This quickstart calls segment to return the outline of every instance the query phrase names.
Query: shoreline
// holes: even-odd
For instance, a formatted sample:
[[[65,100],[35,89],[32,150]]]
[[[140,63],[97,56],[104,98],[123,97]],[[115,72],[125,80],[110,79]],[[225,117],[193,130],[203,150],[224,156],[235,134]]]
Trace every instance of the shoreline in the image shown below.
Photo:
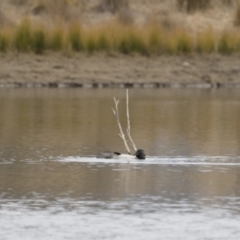
[[[92,55],[81,53],[62,54],[51,52],[42,55],[38,55],[30,53],[10,53],[0,54],[0,88],[39,88],[43,87],[56,88],[240,88],[240,68],[238,55],[221,55],[217,54],[207,55],[176,55],[174,56],[164,55],[153,57],[144,57],[136,54],[130,55],[115,54],[111,55],[102,53],[92,54]]]
[[[68,83],[60,83],[50,82],[46,84],[47,83],[20,83],[17,82],[13,83],[0,83],[0,89],[3,88],[86,88],[121,88],[143,88],[147,89],[151,88],[158,89],[168,88],[175,89],[203,89],[230,88],[228,89],[235,88],[239,88],[240,90],[240,83],[227,84],[221,83],[216,83],[216,85],[205,83],[207,84],[195,83],[174,83],[176,84],[160,83],[157,82],[153,83],[86,83],[84,84],[72,82]]]

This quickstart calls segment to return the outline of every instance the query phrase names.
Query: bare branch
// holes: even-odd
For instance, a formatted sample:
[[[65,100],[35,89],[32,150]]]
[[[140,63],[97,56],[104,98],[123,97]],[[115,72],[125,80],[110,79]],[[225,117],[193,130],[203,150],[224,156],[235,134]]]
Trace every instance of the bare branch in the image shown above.
[[[132,146],[135,151],[137,151],[137,148],[132,139],[130,131],[130,124],[129,109],[129,103],[128,88],[126,91],[126,106],[127,116],[127,120],[128,126],[126,131],[129,139],[131,143],[130,145]]]
[[[113,112],[116,117],[117,122],[120,132],[119,134],[121,138],[122,138],[126,149],[129,154],[131,154],[130,150],[128,146],[127,141],[125,138],[125,136],[122,130],[121,124],[119,118],[118,106],[119,100],[116,100],[116,99],[114,96],[115,110],[113,108]]]
[[[125,139],[128,145],[129,144],[132,148],[132,149],[136,151],[134,148],[134,147],[130,142]],[[123,139],[120,133],[119,132],[119,136]]]

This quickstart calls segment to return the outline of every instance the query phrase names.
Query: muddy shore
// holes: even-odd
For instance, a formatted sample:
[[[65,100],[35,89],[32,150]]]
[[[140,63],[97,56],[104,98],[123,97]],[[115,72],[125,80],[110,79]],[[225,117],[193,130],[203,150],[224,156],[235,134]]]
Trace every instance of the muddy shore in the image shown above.
[[[91,55],[81,54],[72,54],[72,55],[52,53],[47,53],[43,55],[27,54],[18,54],[9,53],[5,54],[0,54],[0,87],[85,87],[89,88],[96,87],[122,87],[169,88],[217,88],[221,87],[234,88],[240,88],[240,63],[239,56],[235,55],[228,56],[214,55],[171,56],[147,57],[135,56],[96,54]]]

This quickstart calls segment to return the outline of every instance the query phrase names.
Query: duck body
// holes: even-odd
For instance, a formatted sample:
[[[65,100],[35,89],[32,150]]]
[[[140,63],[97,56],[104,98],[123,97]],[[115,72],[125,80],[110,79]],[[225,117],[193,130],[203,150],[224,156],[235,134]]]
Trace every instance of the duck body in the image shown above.
[[[135,153],[134,155],[126,154],[124,154],[117,152],[106,151],[98,154],[97,157],[97,158],[112,159],[125,159],[130,160],[137,159],[142,160],[146,158],[146,156],[144,150],[140,149],[138,149]]]

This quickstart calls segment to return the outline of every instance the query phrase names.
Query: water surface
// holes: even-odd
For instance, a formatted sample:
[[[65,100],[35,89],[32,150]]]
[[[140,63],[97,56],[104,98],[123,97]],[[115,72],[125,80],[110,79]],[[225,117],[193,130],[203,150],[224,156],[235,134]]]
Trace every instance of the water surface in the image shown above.
[[[111,110],[114,96],[120,99],[120,117],[125,130],[125,90],[69,89],[0,89],[1,114],[0,119],[0,239],[6,240],[15,239],[159,239],[240,239],[240,233],[240,156],[239,152],[240,120],[240,91],[232,89],[212,90],[175,90],[171,89],[151,90],[130,89],[130,108],[132,136],[137,146],[146,150],[148,157],[145,161],[108,160],[96,159],[94,155],[103,150],[111,150],[124,151],[124,146],[118,135],[117,125]]]

